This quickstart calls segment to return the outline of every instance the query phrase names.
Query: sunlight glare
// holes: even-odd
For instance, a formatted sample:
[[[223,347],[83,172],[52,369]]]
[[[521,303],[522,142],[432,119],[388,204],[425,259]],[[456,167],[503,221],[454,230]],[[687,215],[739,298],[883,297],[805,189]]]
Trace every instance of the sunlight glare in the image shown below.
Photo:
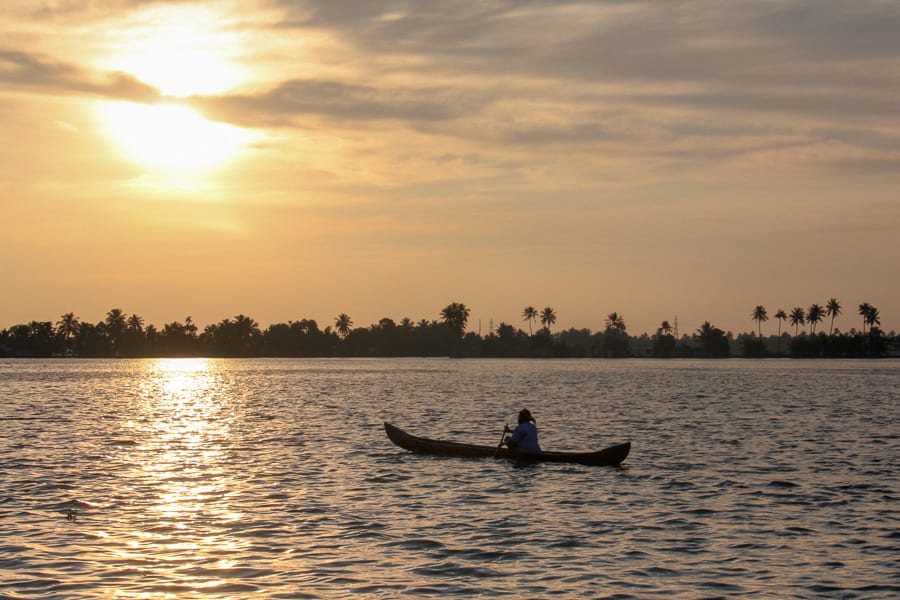
[[[222,94],[241,84],[248,74],[237,63],[242,46],[240,29],[233,27],[229,15],[222,7],[174,4],[148,7],[122,22],[110,36],[110,52],[102,67],[106,70],[125,73],[157,89],[168,102],[146,105],[123,102],[104,105],[99,109],[106,133],[116,142],[124,156],[142,165],[169,173],[185,174],[218,166],[235,157],[250,138],[247,131],[221,123],[209,121],[187,105],[189,96]]]
[[[126,72],[159,89],[164,95],[182,97],[192,95],[221,93],[239,84],[246,74],[229,58],[242,46],[236,33],[227,31],[223,15],[208,7],[184,5],[180,6],[170,5],[148,9],[140,14],[138,21],[125,26],[119,35],[117,44],[122,50],[114,55],[109,64],[110,69]]]
[[[215,123],[207,120],[190,108],[176,104],[145,105],[121,102],[102,106],[101,118],[108,133],[129,158],[145,165],[170,171],[208,169],[218,166],[235,156],[243,147],[248,140],[247,134],[240,129],[221,123]]]

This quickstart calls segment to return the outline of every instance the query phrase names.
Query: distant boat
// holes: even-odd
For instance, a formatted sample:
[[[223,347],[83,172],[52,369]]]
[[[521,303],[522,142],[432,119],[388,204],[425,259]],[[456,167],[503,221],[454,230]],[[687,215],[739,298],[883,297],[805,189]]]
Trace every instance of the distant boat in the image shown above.
[[[384,428],[391,441],[400,447],[415,453],[472,458],[499,458],[532,461],[572,463],[595,466],[617,466],[625,460],[630,451],[631,442],[615,445],[598,451],[588,452],[561,452],[545,451],[538,454],[528,454],[518,453],[507,447],[496,447],[428,439],[412,435],[385,421]]]

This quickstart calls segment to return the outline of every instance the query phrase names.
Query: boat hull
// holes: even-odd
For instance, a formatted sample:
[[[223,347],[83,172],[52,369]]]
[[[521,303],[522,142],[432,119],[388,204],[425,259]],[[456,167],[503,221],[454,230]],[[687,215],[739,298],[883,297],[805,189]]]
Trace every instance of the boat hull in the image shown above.
[[[536,454],[522,454],[504,446],[499,448],[495,447],[428,439],[412,435],[385,421],[384,427],[389,439],[398,446],[415,453],[472,458],[498,458],[545,462],[574,463],[595,466],[616,466],[623,462],[630,452],[630,442],[616,445],[595,452],[559,452],[547,451]]]

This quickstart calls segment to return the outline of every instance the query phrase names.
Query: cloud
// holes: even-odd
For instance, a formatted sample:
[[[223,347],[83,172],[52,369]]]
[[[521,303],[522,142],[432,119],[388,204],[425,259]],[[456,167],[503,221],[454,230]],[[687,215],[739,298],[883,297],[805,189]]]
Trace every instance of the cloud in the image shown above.
[[[692,91],[697,110],[708,110],[710,101],[722,99],[724,109],[735,105],[736,98],[746,93],[751,102],[788,112],[842,109],[847,114],[868,113],[866,102],[882,103],[895,95],[900,84],[900,5],[879,0],[785,0],[762,3],[719,1],[634,0],[617,2],[472,0],[436,3],[418,0],[373,0],[362,4],[348,0],[280,1],[286,16],[279,26],[328,32],[343,43],[354,46],[361,57],[378,56],[372,71],[413,73],[430,78],[497,78],[505,84],[517,79],[543,81],[550,92],[556,86],[568,86],[568,92],[576,96],[597,86],[650,86],[660,90],[663,102],[674,91]],[[801,100],[793,104],[783,97],[799,89]],[[844,94],[863,99],[857,103],[839,101]]]
[[[142,82],[129,74],[120,72],[96,72],[83,69],[73,64],[50,59],[42,56],[22,52],[0,49],[0,81],[7,89],[46,94],[87,95],[145,103],[150,103],[162,100],[159,90]]]
[[[18,12],[30,15],[33,19],[43,20],[72,19],[81,20],[87,17],[106,16],[117,13],[126,13],[142,7],[153,6],[192,4],[196,0],[58,0],[43,3],[35,8],[35,3],[30,0],[17,0],[21,5]],[[13,0],[13,8],[16,4],[16,0]]]
[[[343,121],[403,121],[408,123],[444,121],[470,115],[486,102],[472,93],[441,86],[398,87],[357,84],[330,80],[294,80],[284,82],[269,91],[256,95],[197,96],[189,99],[189,103],[211,118],[246,125],[295,125],[298,118],[315,115]]]

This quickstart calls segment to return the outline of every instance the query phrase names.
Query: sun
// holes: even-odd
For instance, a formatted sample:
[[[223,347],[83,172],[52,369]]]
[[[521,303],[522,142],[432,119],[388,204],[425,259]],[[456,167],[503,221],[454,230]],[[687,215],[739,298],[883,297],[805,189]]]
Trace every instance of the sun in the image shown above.
[[[246,75],[235,63],[232,54],[241,45],[221,16],[202,6],[171,5],[147,9],[117,30],[111,45],[116,49],[103,66],[108,70],[125,72],[158,89],[168,101],[156,104],[141,104],[125,102],[106,102],[99,109],[104,132],[117,144],[124,156],[147,167],[160,170],[182,172],[213,169],[237,156],[247,145],[249,138],[247,130],[208,120],[189,106],[189,96],[220,94],[240,84]]]
[[[127,157],[150,167],[171,171],[191,171],[211,169],[224,163],[239,153],[246,143],[247,135],[240,129],[223,124],[209,121],[190,108],[176,104],[145,105],[130,103],[114,103],[103,107],[103,120],[106,130]]]

